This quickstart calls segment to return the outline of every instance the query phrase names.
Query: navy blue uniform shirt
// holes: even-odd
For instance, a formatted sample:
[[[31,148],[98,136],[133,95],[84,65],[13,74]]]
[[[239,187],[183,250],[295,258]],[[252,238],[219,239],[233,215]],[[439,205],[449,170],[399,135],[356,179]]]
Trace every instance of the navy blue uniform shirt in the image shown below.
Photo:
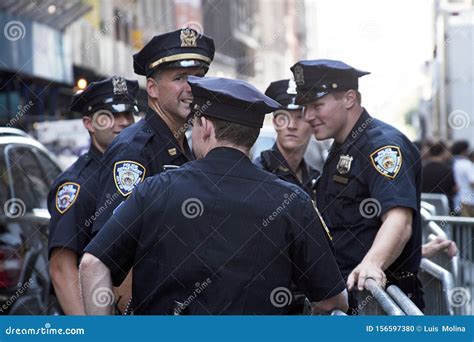
[[[264,170],[274,174],[285,181],[290,182],[302,188],[313,200],[315,191],[316,181],[320,174],[318,171],[308,166],[303,158],[300,165],[302,172],[302,181],[299,180],[289,166],[276,144],[271,149],[262,151],[260,156],[254,161],[256,165]]]
[[[318,301],[335,295],[343,291],[345,286],[330,247],[329,237],[322,226],[309,196],[298,187],[256,167],[241,151],[229,148],[214,148],[205,158],[185,164],[181,168],[146,179],[114,214],[84,250],[98,257],[110,270],[114,286],[119,284],[133,266],[133,305],[135,314],[285,314],[288,303],[281,299],[291,297],[289,289],[292,278],[311,301]]]
[[[185,137],[184,142],[185,152],[181,151],[174,134],[185,135],[185,130],[173,133],[157,113],[148,108],[145,118],[133,125],[123,130],[113,141],[104,154],[102,160],[104,167],[101,172],[98,187],[98,198],[97,207],[101,213],[96,219],[93,226],[93,235],[97,233],[112,214],[116,207],[122,203],[132,192],[135,186],[143,182],[144,178],[155,175],[163,171],[164,165],[181,165],[189,160],[190,152]],[[109,198],[118,196],[115,200],[110,203]]]
[[[344,143],[340,144],[333,143],[317,184],[316,195],[318,207],[329,227],[335,247],[336,258],[342,273],[345,278],[362,260],[370,248],[381,225],[381,216],[394,207],[405,207],[413,210],[412,234],[401,254],[387,270],[387,275],[403,272],[417,273],[421,257],[421,219],[419,214],[421,191],[421,160],[418,149],[397,129],[379,120],[372,118],[365,110]]]
[[[77,161],[65,171],[59,175],[53,184],[48,196],[48,207],[51,217],[49,225],[49,252],[50,256],[53,248],[67,248],[81,255],[84,248],[90,241],[93,221],[95,214],[96,194],[101,163],[100,164],[101,154],[92,144],[90,150],[85,154],[79,157]]]

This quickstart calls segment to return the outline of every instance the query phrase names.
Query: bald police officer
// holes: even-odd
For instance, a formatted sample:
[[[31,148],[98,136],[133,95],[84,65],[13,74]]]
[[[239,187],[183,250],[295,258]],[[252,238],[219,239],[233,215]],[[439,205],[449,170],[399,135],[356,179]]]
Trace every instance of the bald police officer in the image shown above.
[[[246,82],[219,78],[204,78],[188,77],[194,95],[193,106],[194,124],[192,135],[194,151],[199,160],[188,163],[176,170],[169,171],[145,180],[115,213],[86,248],[81,267],[82,290],[88,314],[110,314],[111,307],[99,307],[94,297],[100,289],[109,289],[112,284],[118,285],[133,266],[133,306],[136,314],[285,314],[291,299],[289,288],[291,280],[295,281],[313,303],[315,310],[347,309],[345,286],[330,248],[329,238],[319,219],[309,196],[299,188],[257,168],[248,158],[248,154],[259,133],[265,114],[280,108],[279,104],[262,94]]]
[[[100,161],[102,154],[113,139],[125,128],[132,124],[134,119],[133,114],[137,112],[136,96],[138,92],[138,82],[125,79],[117,75],[99,82],[93,82],[81,93],[75,95],[70,110],[83,114],[83,122],[90,135],[91,141],[90,151],[82,156],[55,180],[48,197],[48,207],[51,217],[49,228],[49,251],[51,279],[60,304],[64,313],[73,315],[84,314],[84,310],[79,292],[78,267],[83,248],[90,242],[92,225],[96,209],[96,193],[99,176],[102,165]]]
[[[408,294],[421,310],[424,306],[421,285],[417,277],[421,255],[421,223],[419,214],[421,187],[421,160],[418,149],[397,129],[370,116],[361,105],[361,96],[358,90],[358,78],[369,73],[354,68],[340,61],[332,60],[309,60],[297,62],[291,69],[297,85],[296,104],[305,105],[304,116],[313,129],[316,139],[321,140],[333,138],[333,143],[317,184],[316,195],[317,203],[333,234],[337,260],[349,289],[363,289],[366,278],[373,278],[382,286],[387,282],[397,285]]]

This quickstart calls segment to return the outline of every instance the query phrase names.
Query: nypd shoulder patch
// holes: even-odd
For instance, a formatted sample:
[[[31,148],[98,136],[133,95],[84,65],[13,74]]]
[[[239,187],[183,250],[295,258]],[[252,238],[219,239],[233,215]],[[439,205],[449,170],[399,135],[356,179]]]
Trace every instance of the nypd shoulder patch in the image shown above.
[[[74,203],[79,195],[80,187],[79,183],[71,182],[66,182],[59,186],[56,195],[56,209],[62,214],[66,212]]]
[[[370,157],[372,164],[377,171],[381,174],[391,179],[395,178],[400,170],[402,163],[402,156],[399,146],[388,145],[380,148],[373,152]]]
[[[114,164],[114,169],[113,171],[115,184],[118,190],[123,196],[127,196],[131,193],[135,186],[142,182],[145,176],[146,170],[144,166],[134,161],[125,160],[123,161],[119,161]]]

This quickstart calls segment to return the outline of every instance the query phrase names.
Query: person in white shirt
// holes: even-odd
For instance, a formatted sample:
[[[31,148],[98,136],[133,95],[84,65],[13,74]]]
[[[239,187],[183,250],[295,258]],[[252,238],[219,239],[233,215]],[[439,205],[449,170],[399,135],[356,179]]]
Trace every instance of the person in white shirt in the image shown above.
[[[453,167],[455,180],[459,188],[459,191],[454,200],[456,211],[460,211],[462,216],[474,217],[474,165],[468,157],[469,147],[469,142],[462,140],[464,141],[458,141],[454,143],[451,149],[454,159],[454,163]]]

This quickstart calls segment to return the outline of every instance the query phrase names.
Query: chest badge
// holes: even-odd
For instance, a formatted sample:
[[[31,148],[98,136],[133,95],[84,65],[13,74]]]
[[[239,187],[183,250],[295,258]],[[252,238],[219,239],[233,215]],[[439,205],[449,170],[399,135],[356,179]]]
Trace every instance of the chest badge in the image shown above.
[[[114,180],[117,188],[122,195],[123,196],[127,196],[131,193],[135,186],[142,182],[145,176],[146,170],[144,166],[134,161],[119,161],[114,164]]]
[[[341,155],[337,165],[336,168],[338,172],[342,175],[348,174],[350,170],[353,157],[349,155]]]
[[[381,174],[391,179],[395,178],[400,170],[402,163],[402,155],[399,146],[385,146],[373,152],[370,156],[371,161],[376,170]]]
[[[66,182],[61,185],[58,189],[56,196],[56,209],[62,214],[64,213],[73,205],[77,198],[80,190],[80,186],[78,183],[70,182]]]

